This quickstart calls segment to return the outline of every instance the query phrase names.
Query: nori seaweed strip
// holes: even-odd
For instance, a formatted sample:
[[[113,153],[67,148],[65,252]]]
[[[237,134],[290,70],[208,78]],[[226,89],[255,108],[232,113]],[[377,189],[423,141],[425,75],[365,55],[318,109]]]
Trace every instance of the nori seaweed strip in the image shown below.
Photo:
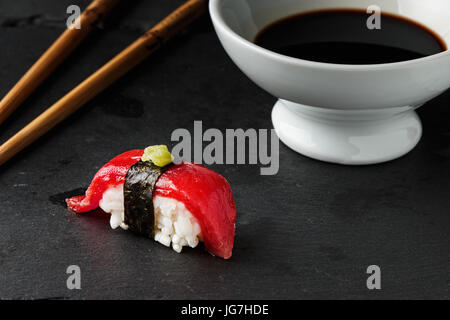
[[[170,165],[161,168],[150,161],[140,161],[132,166],[127,173],[124,185],[124,194],[125,222],[131,231],[141,234],[147,237],[153,238],[154,234],[154,220],[153,191],[158,179]]]

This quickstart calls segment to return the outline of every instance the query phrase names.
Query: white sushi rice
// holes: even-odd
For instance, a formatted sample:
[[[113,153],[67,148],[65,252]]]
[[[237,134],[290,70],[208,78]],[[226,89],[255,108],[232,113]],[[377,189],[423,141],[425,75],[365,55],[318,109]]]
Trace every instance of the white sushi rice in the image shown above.
[[[201,230],[197,220],[186,208],[182,202],[169,198],[156,196],[153,200],[155,216],[155,233],[154,240],[168,247],[172,246],[173,250],[180,253],[184,246],[196,247],[201,239]],[[111,228],[115,229],[119,227],[127,231],[128,227],[124,221],[124,205],[123,184],[118,186],[110,188],[104,193],[100,203],[100,208],[104,211],[111,214],[110,222]]]
[[[182,251],[183,246],[189,246],[194,249],[198,244],[201,237],[201,231],[200,226],[195,218],[186,208],[183,203],[170,198],[162,197],[157,196],[153,200],[155,211],[155,240],[168,247],[172,244],[172,249],[179,253]]]
[[[110,224],[111,228],[114,229],[118,228],[119,226],[123,229],[127,231],[128,227],[124,222],[124,205],[123,184],[113,187],[109,188],[103,195],[103,197],[100,201],[99,205],[101,209],[107,213],[111,213]]]

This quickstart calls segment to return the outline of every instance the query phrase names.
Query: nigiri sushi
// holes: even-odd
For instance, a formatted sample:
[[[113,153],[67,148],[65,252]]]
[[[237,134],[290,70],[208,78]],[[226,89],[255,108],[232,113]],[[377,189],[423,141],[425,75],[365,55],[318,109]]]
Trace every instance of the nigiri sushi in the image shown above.
[[[201,165],[190,162],[183,162],[179,164],[173,164],[173,158],[166,146],[153,146],[142,150],[131,150],[116,157],[102,167],[94,177],[85,195],[74,197],[66,200],[69,209],[77,213],[84,213],[100,207],[104,212],[111,213],[110,224],[113,229],[120,227],[154,239],[158,242],[180,253],[185,245],[194,248],[203,240],[206,249],[212,254],[228,260],[232,255],[235,232],[236,208],[231,189],[226,179],[217,173]]]

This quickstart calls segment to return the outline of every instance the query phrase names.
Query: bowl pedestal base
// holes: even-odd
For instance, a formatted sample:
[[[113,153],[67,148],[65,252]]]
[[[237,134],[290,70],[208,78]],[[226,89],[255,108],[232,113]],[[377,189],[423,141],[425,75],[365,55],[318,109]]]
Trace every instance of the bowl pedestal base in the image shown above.
[[[295,151],[312,158],[328,162],[349,165],[365,165],[386,162],[400,157],[406,154],[416,146],[422,136],[422,126],[418,116],[412,107],[360,111],[328,109],[308,106],[290,102],[285,100],[278,100],[272,111],[272,120],[276,131],[281,141]]]

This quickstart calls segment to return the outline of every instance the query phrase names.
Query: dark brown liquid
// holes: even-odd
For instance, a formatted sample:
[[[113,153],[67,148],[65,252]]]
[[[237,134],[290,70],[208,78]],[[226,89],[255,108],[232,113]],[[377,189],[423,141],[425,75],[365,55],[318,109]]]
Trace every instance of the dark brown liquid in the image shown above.
[[[311,12],[288,17],[271,24],[260,32],[255,39],[255,43],[262,47],[281,54],[302,59],[320,62],[343,64],[374,64],[400,62],[424,57],[442,52],[447,50],[445,43],[441,38],[432,31],[416,22],[395,15],[381,14],[381,29],[370,30],[367,26],[367,21],[370,15],[361,10],[336,9],[332,10]]]

